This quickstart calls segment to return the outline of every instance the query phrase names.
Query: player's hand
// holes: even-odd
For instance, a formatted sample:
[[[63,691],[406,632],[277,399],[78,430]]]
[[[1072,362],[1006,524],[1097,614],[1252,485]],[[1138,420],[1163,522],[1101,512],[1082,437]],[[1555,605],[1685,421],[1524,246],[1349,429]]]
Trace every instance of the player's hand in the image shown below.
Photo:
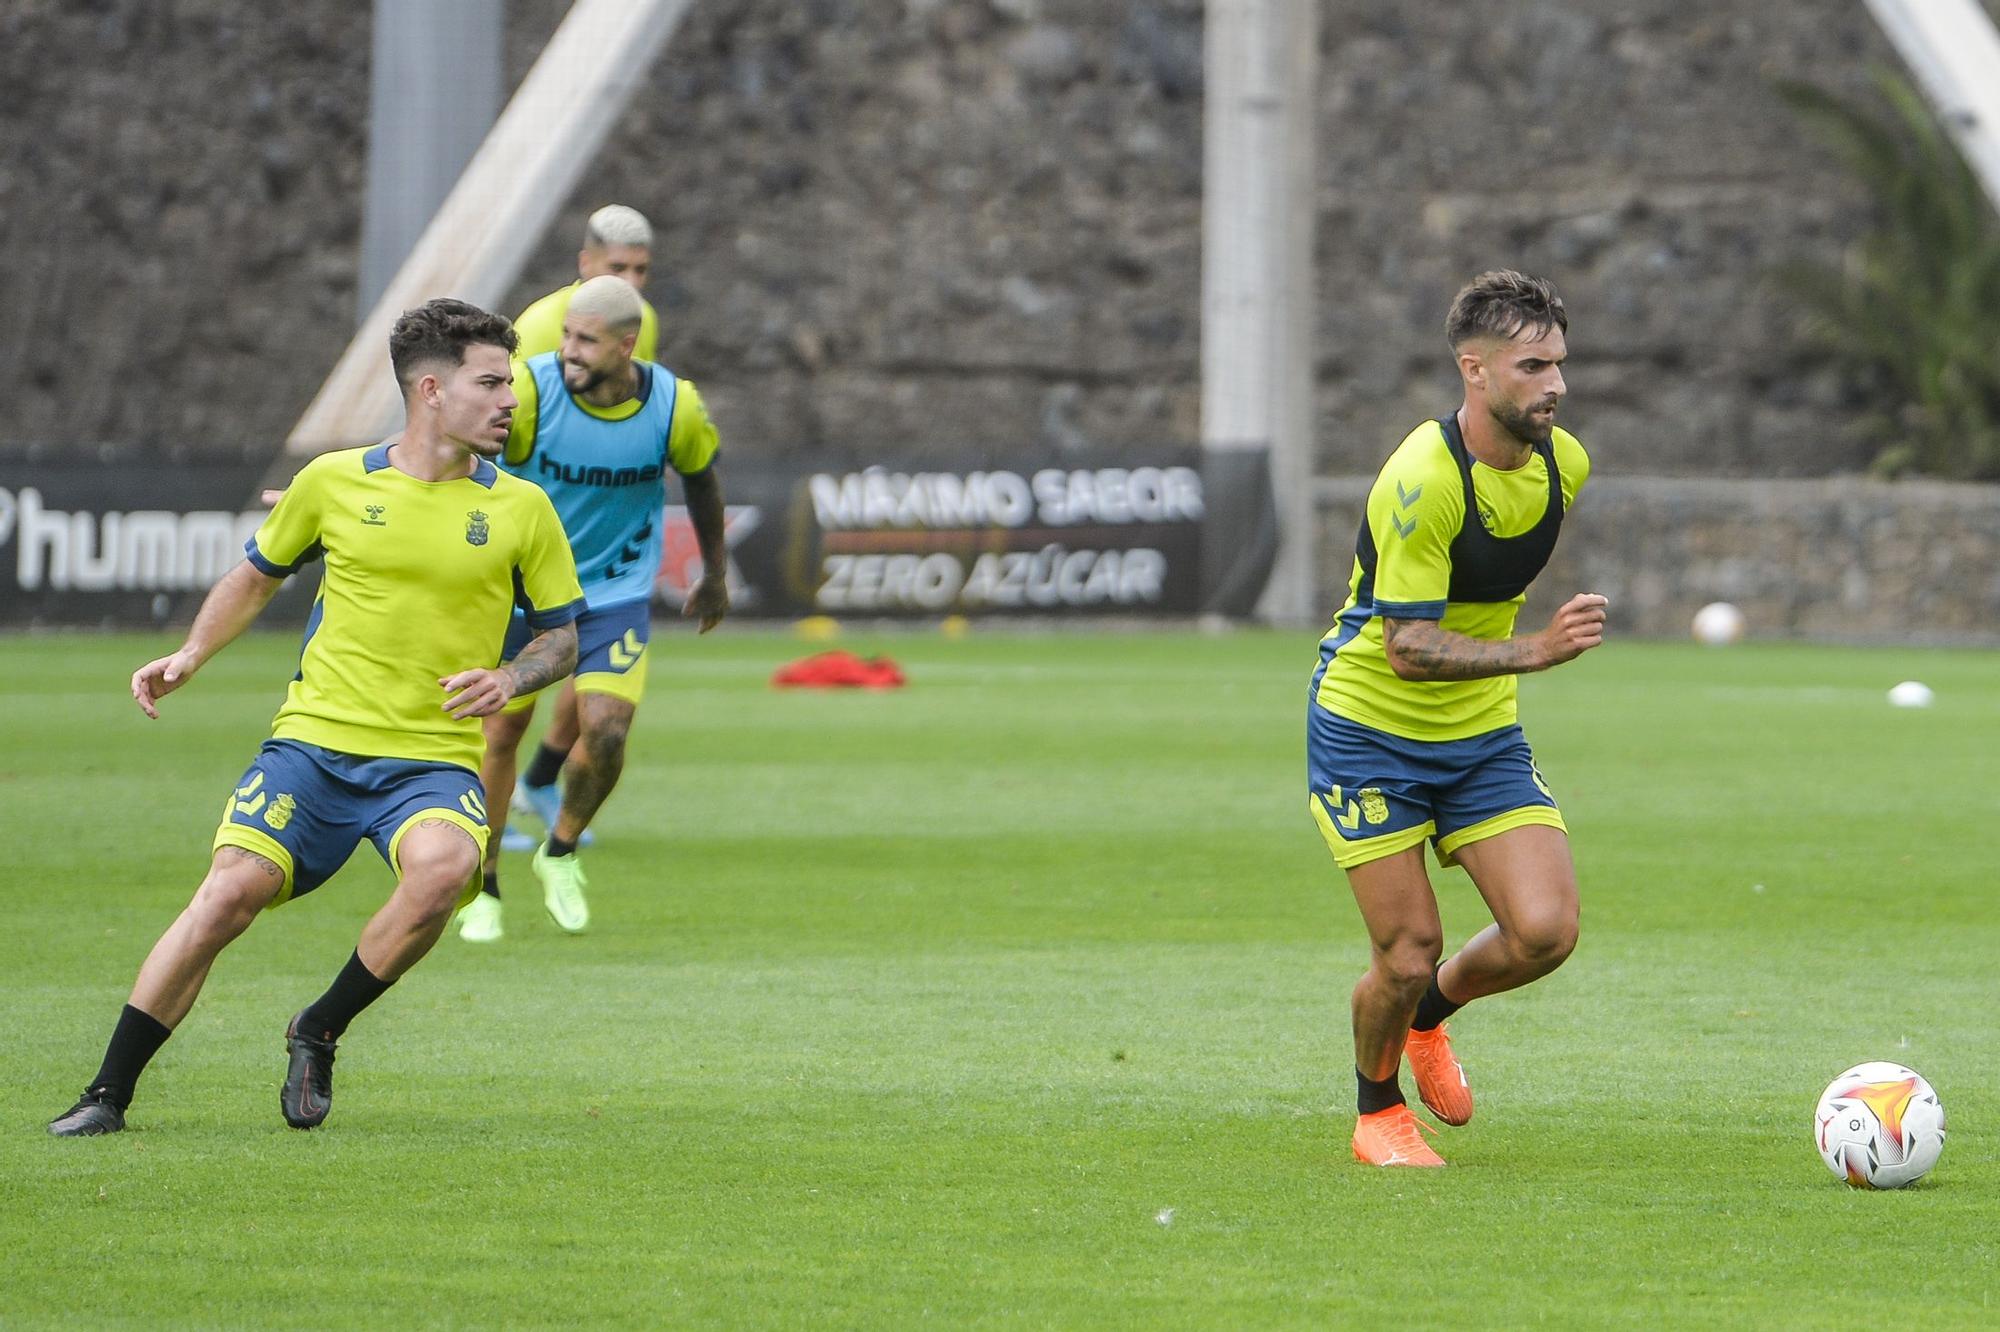
[[[725,577],[704,575],[691,591],[684,604],[682,614],[684,618],[699,618],[699,633],[706,633],[720,623],[731,607]]]
[[[1585,593],[1574,596],[1558,610],[1541,636],[1548,656],[1548,665],[1553,666],[1567,662],[1602,643],[1606,621],[1608,601],[1603,595]]]
[[[260,490],[260,499],[266,506],[275,507],[285,494],[285,489],[267,489]]]
[[[512,675],[502,669],[475,669],[440,678],[439,683],[448,695],[441,706],[455,719],[489,716],[499,712],[514,696],[514,681]]]
[[[147,663],[133,674],[130,685],[132,696],[149,718],[158,719],[157,700],[179,688],[193,676],[200,663],[188,649],[184,648],[172,654]]]

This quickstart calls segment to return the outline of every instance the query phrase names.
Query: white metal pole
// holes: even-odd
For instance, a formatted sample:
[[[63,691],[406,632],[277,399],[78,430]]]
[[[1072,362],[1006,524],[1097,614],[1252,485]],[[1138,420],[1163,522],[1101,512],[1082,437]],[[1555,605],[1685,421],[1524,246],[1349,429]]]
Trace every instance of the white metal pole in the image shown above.
[[[1317,297],[1314,257],[1317,167],[1314,132],[1318,62],[1318,0],[1208,0],[1206,9],[1202,336],[1202,443],[1216,452],[1269,447],[1280,529],[1276,563],[1258,608],[1264,618],[1287,623],[1309,623],[1318,612],[1315,583],[1314,428],[1315,371],[1313,350]]]
[[[375,0],[372,23],[369,142],[357,301],[357,323],[371,311],[493,125],[502,102],[502,53],[505,15],[502,0]]]

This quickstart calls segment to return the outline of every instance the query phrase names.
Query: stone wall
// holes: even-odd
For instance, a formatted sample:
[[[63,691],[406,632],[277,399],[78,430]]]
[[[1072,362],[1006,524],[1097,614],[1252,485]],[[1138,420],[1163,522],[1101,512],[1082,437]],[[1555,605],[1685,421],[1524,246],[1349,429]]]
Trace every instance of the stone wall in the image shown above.
[[[1593,477],[1566,523],[1555,556],[1533,588],[1519,623],[1538,629],[1571,594],[1592,590],[1610,598],[1612,633],[1651,637],[1685,637],[1696,609],[1711,601],[1729,601],[1745,612],[1748,635],[1870,642],[2000,644],[2000,486],[1840,478],[1765,480]],[[1319,565],[1327,621],[1344,599],[1362,506],[1372,477],[1349,477],[1322,481]]]
[[[772,453],[832,443],[885,452],[1192,440],[1198,424],[1201,0],[699,0],[507,302],[513,308],[568,277],[583,217],[605,199],[641,206],[661,228],[653,295],[665,318],[663,357],[705,386],[733,452]],[[1820,368],[1761,279],[1780,259],[1836,256],[1866,222],[1866,203],[1776,102],[1771,79],[1800,73],[1852,94],[1890,53],[1861,5],[1809,0],[1502,0],[1475,6],[1324,0],[1322,102],[1320,448],[1325,471],[1367,471],[1411,421],[1448,405],[1454,388],[1437,328],[1455,284],[1482,267],[1514,263],[1558,278],[1574,313],[1573,423],[1609,474],[1816,475],[1865,461],[1841,429],[1855,390]],[[245,7],[236,0],[11,0],[0,12],[0,363],[10,367],[0,447],[139,439],[169,449],[268,451],[302,410],[351,330],[367,125],[368,4]],[[566,0],[511,0],[507,78],[517,81],[566,9]]]

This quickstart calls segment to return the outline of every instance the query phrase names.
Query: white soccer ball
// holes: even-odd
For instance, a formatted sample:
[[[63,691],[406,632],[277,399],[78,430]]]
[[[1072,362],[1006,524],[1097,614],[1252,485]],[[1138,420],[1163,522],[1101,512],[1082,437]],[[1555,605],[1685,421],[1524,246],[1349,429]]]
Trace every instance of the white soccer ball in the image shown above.
[[[1890,689],[1887,696],[1891,705],[1900,708],[1925,708],[1930,706],[1934,700],[1934,693],[1929,687],[1918,681],[1904,681],[1897,684]]]
[[[1710,646],[1722,646],[1735,643],[1743,636],[1745,619],[1741,611],[1733,605],[1725,602],[1715,602],[1703,606],[1696,614],[1692,622],[1692,635],[1697,641]]]
[[[1936,1163],[1947,1135],[1945,1115],[1934,1088],[1920,1075],[1906,1067],[1885,1060],[1857,1065],[1836,1077],[1821,1096],[1815,1114],[1815,1143],[1832,1174],[1859,1189],[1901,1189],[1925,1176]]]

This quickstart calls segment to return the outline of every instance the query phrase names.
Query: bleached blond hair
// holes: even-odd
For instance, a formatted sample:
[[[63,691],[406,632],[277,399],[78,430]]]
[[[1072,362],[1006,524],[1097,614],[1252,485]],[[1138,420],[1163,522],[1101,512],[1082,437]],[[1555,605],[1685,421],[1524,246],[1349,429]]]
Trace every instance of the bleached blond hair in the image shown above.
[[[567,307],[567,315],[594,315],[604,319],[608,329],[621,334],[638,328],[642,320],[642,301],[637,291],[623,278],[608,273],[585,280],[573,292]]]
[[[584,241],[585,247],[602,247],[608,245],[624,245],[651,249],[654,233],[647,218],[636,210],[625,205],[613,204],[598,209],[588,219]]]

